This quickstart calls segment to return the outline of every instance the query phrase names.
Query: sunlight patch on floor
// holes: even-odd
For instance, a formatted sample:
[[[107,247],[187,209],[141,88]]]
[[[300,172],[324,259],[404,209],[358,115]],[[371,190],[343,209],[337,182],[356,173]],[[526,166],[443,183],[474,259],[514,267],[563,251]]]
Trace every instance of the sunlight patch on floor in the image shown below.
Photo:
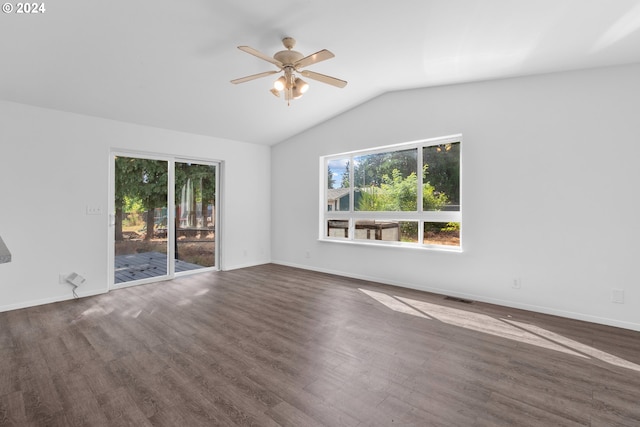
[[[543,337],[561,344],[570,347],[587,355],[613,365],[634,370],[640,372],[640,365],[635,364],[605,352],[586,345],[550,331],[544,329],[537,326],[511,320],[504,319],[505,321],[524,329],[528,330]]]
[[[383,293],[359,288],[360,291],[394,311],[432,320],[438,320],[444,323],[540,347],[587,359],[595,358],[610,364],[640,372],[640,366],[615,356],[536,326],[508,319],[499,319],[486,315],[403,297],[387,295]]]
[[[101,307],[97,305],[93,305],[85,310],[78,316],[74,320],[74,322],[86,317],[106,316],[112,313],[114,309],[110,307],[109,308]]]
[[[390,308],[395,311],[420,317],[430,319],[427,315],[407,305],[393,297],[382,293],[367,290],[363,289],[358,289],[362,292],[386,306]]]

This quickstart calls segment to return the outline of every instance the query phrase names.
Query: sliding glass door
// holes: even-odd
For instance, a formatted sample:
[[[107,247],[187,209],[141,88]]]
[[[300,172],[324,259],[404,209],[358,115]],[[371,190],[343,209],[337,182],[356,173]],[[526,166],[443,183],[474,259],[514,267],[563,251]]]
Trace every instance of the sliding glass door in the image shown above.
[[[175,271],[179,272],[195,270],[216,265],[215,256],[216,196],[216,166],[209,164],[199,164],[188,162],[175,162]]]
[[[219,163],[181,159],[140,156],[136,154],[114,153],[112,157],[112,219],[113,255],[111,263],[113,267],[113,287],[146,283],[167,279],[179,275],[218,268],[219,251],[216,236],[218,197]]]
[[[166,277],[169,273],[168,254],[168,238],[166,217],[168,202],[168,161],[121,156],[115,156],[115,186],[114,269],[114,284],[146,279]]]

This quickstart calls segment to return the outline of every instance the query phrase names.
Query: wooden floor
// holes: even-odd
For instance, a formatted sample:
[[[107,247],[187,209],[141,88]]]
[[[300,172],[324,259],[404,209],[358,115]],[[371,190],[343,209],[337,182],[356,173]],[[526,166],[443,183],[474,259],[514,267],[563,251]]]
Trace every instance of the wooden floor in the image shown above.
[[[122,289],[96,297],[0,313],[0,425],[32,426],[207,426],[211,425],[318,426],[640,426],[640,333],[479,303],[470,304],[420,292],[275,265],[266,265],[233,271],[206,273],[161,283]]]

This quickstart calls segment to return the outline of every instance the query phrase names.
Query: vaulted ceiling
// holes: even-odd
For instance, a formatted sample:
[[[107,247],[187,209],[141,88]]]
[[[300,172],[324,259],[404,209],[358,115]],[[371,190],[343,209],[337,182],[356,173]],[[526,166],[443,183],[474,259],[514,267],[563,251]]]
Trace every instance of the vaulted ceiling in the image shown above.
[[[188,0],[111,0],[107,1],[57,0],[44,2],[45,13],[32,14],[4,13],[0,17],[0,99],[123,121],[260,144],[275,144],[388,91],[640,62],[640,3],[636,0],[482,0],[321,0]],[[292,35],[297,41],[296,49],[306,55],[325,48],[337,56],[308,68],[349,81],[344,90],[308,79],[310,90],[300,99],[287,103],[269,92],[276,75],[237,85],[229,83],[234,78],[276,69],[273,65],[238,50],[237,45],[248,45],[268,55],[283,49],[281,38]]]

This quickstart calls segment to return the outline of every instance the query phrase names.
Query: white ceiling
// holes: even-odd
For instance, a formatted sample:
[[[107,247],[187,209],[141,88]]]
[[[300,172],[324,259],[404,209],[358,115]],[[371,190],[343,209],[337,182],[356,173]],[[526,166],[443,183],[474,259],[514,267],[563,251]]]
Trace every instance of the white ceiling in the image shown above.
[[[640,2],[633,0],[337,0],[312,1],[308,0],[103,0],[45,0],[45,13],[36,15],[0,14],[0,99],[123,121],[261,144],[274,144],[384,93],[396,90],[640,62]],[[349,81],[346,88],[340,89],[310,80],[310,91],[290,105],[269,93],[275,75],[234,86],[229,80],[276,68],[272,65],[235,48],[247,44],[269,55],[283,49],[280,38],[292,35],[298,42],[295,49],[306,55],[327,48],[337,56],[308,68]]]

